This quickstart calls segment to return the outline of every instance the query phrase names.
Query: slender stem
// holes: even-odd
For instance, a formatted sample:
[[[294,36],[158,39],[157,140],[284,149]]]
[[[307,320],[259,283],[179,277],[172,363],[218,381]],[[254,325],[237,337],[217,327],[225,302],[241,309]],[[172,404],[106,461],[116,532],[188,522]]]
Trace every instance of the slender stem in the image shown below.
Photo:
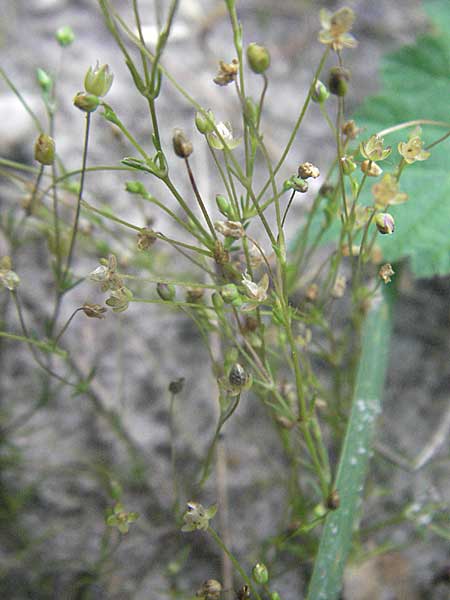
[[[44,165],[40,165],[39,171],[35,182],[33,188],[30,201],[26,211],[27,215],[33,214],[36,202],[38,191],[44,172]]]
[[[54,341],[55,346],[56,345],[64,334],[70,325],[73,319],[77,313],[83,310],[83,309],[84,308],[80,307],[73,312],[56,337]]]
[[[57,177],[56,168],[55,164],[53,162],[52,167],[52,179],[53,201],[53,217],[54,229],[55,241],[56,263],[56,276],[58,284],[58,288],[60,287],[61,279],[61,264],[62,258],[61,253],[60,230],[59,216],[58,205],[58,192],[56,182]]]
[[[204,237],[205,238],[205,245],[209,246],[206,242],[210,240],[209,235],[200,222],[191,210],[170,179],[167,175],[163,180],[166,185],[172,193],[189,218],[190,218]]]
[[[54,345],[50,343],[34,339],[26,336],[9,333],[10,332],[0,331],[0,337],[1,337],[15,341],[21,341],[26,343],[31,344],[44,351],[51,352],[64,357],[66,356],[66,352],[63,350],[54,347]]]
[[[228,556],[236,570],[240,575],[243,580],[247,584],[250,589],[256,600],[261,600],[261,598],[257,591],[254,587],[250,578],[246,574],[242,568],[237,560],[231,552],[225,545],[219,536],[211,526],[209,526],[207,531],[213,538],[223,552]]]
[[[425,150],[428,150],[432,148],[442,142],[450,136],[450,131],[448,132],[436,140],[425,147]]]
[[[266,73],[263,73],[263,80],[264,82],[260,100],[259,105],[257,124],[257,130],[259,131],[260,127],[261,119],[263,108],[265,97],[267,91],[268,85],[268,79]]]
[[[82,163],[80,181],[77,202],[75,218],[72,231],[72,235],[66,264],[63,276],[63,283],[66,284],[66,280],[72,264],[75,246],[78,230],[80,213],[85,177],[87,160],[91,113],[87,112],[86,115],[85,132],[83,150]]]
[[[291,196],[289,200],[282,218],[281,225],[283,228],[284,226],[287,215],[292,203],[296,192],[293,189]]]
[[[55,372],[44,364],[37,353],[36,349],[33,344],[29,341],[29,347],[34,359],[39,366],[47,373],[56,379],[72,387],[76,387],[77,384],[69,381]],[[26,338],[30,338],[28,330],[26,326],[19,298],[16,291],[12,291],[11,293],[15,304],[21,327],[23,333]]]
[[[169,426],[170,434],[171,456],[171,462],[173,485],[173,511],[176,516],[178,514],[180,502],[179,493],[179,485],[176,464],[176,449],[175,440],[176,436],[175,419],[175,412],[174,407],[176,395],[177,394],[171,393],[169,407]]]
[[[210,230],[211,234],[214,239],[217,239],[216,233],[215,231],[207,210],[202,199],[197,185],[187,156],[184,159],[191,185],[200,208]]]

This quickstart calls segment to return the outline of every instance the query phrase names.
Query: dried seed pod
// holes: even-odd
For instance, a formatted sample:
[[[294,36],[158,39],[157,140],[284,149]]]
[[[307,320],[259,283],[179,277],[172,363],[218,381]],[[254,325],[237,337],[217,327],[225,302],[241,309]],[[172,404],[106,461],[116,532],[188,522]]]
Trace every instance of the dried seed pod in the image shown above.
[[[181,129],[175,129],[173,133],[172,141],[174,150],[176,155],[181,158],[187,158],[193,151],[193,146],[192,144]]]
[[[82,307],[83,312],[87,317],[92,318],[103,319],[105,315],[103,314],[107,312],[107,308],[99,304],[89,303],[85,303]]]
[[[391,278],[395,273],[390,263],[385,263],[387,264],[382,265],[379,271],[379,276],[383,281],[387,285],[390,281],[391,283]]]
[[[299,165],[298,170],[298,176],[304,180],[311,178],[318,178],[320,175],[320,171],[316,166],[309,162],[304,162]]]
[[[230,258],[228,250],[226,250],[220,240],[216,240],[214,247],[214,259],[217,265],[223,265],[229,262]]]
[[[329,510],[336,510],[339,508],[340,504],[340,498],[339,493],[337,489],[333,489],[328,496],[326,505]]]

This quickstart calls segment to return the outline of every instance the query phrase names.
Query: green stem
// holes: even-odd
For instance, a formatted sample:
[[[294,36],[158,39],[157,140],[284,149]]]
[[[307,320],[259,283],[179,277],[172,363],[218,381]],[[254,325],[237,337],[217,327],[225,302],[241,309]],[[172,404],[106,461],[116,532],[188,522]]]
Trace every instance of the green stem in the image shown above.
[[[209,526],[207,531],[213,538],[222,551],[226,554],[232,563],[234,567],[241,577],[243,581],[247,584],[250,589],[256,600],[261,600],[261,598],[257,591],[254,587],[250,578],[246,574],[242,568],[237,560],[228,548],[224,544],[219,536],[211,526]]]
[[[217,239],[216,233],[199,191],[187,156],[184,159],[190,182],[196,198],[203,215],[212,235],[213,239]]]
[[[85,131],[83,149],[81,173],[75,217],[72,231],[72,235],[66,264],[63,276],[63,285],[66,285],[66,280],[72,264],[75,246],[78,230],[82,198],[83,193],[86,170],[88,147],[90,127],[90,123],[91,113],[87,112],[86,115]]]

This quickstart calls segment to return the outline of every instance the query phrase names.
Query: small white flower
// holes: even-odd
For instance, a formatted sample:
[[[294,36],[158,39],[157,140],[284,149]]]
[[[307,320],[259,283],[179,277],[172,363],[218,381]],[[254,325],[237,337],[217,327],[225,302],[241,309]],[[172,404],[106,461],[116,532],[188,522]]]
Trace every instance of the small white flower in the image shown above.
[[[240,138],[234,138],[231,124],[227,122],[220,122],[216,124],[216,129],[219,135],[214,131],[207,134],[207,140],[211,147],[217,150],[222,150],[226,147],[227,149],[232,150],[240,144],[241,140]]]
[[[266,272],[261,279],[258,284],[251,280],[251,279],[247,271],[243,276],[242,282],[246,290],[248,297],[252,300],[258,302],[264,302],[267,298],[267,292],[269,285],[269,278]]]
[[[91,280],[95,282],[102,283],[107,279],[109,272],[109,271],[108,267],[104,265],[100,265],[89,274],[88,277]]]

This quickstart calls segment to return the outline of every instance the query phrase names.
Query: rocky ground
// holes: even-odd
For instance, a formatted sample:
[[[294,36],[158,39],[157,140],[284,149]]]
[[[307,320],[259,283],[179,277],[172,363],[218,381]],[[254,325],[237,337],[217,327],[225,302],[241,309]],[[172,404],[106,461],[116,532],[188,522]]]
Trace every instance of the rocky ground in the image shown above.
[[[200,535],[187,558],[187,535],[175,532],[171,515],[172,493],[168,382],[184,376],[186,385],[177,403],[175,423],[179,471],[188,485],[212,434],[215,417],[214,383],[209,372],[207,353],[193,325],[183,316],[149,305],[134,305],[122,315],[110,315],[102,325],[79,319],[75,335],[66,342],[83,373],[96,364],[95,397],[73,395],[47,382],[24,348],[6,342],[0,345],[0,415],[7,428],[1,448],[0,579],[1,596],[13,600],[82,598],[93,572],[101,570],[103,575],[90,590],[92,599],[149,600],[165,597],[171,580],[167,565],[182,563],[177,585],[183,590],[194,590],[208,577],[220,578],[220,556],[210,541]],[[380,534],[380,539],[400,546],[401,550],[348,571],[345,600],[448,599],[449,586],[435,581],[442,568],[448,568],[448,547],[427,529],[427,514],[420,523],[421,512],[428,504],[444,502],[449,498],[448,446],[425,467],[412,473],[391,464],[394,452],[414,458],[444,420],[449,400],[449,280],[413,281],[405,274],[397,308],[384,413],[380,425],[372,485],[374,493],[367,507],[368,520],[375,523],[391,510],[410,504],[416,525],[395,527]],[[95,0],[22,0],[5,4],[1,36],[2,66],[33,108],[44,119],[33,74],[37,66],[60,71],[56,133],[58,148],[69,169],[80,167],[83,118],[72,106],[71,98],[81,88],[86,68],[97,60],[109,63],[116,77],[108,101],[145,142],[150,130],[146,108],[133,91],[119,52],[112,43]],[[272,51],[272,63],[265,119],[265,139],[271,154],[279,156],[322,50],[316,42],[319,7],[337,8],[333,3],[287,0],[275,7],[269,0],[243,0],[239,3],[246,41],[264,42]],[[283,468],[283,455],[263,408],[249,397],[228,426],[224,443],[228,448],[229,533],[235,552],[253,562],[260,540],[277,532],[283,497],[276,479]],[[219,59],[232,59],[230,27],[218,0],[181,0],[179,14],[163,63],[204,106],[211,106],[220,118],[232,120],[237,105],[231,91],[212,84]],[[356,0],[349,3],[357,14],[356,36],[361,42],[358,50],[346,53],[353,80],[349,112],[368,94],[377,91],[379,59],[384,52],[410,42],[428,27],[418,1]],[[14,263],[22,278],[21,293],[29,328],[41,332],[49,311],[47,251],[41,240],[33,239],[17,252]],[[194,128],[193,113],[181,96],[167,88],[159,110],[164,141],[169,147],[173,126],[182,126],[194,140],[193,164],[204,196],[213,198],[217,192],[206,153]],[[0,156],[32,162],[33,123],[2,82],[0,86]],[[124,483],[126,507],[141,514],[131,533],[122,539],[112,558],[102,552],[105,507],[111,504],[107,483],[112,476]],[[301,160],[311,160],[324,169],[332,153],[330,137],[318,111],[312,111],[285,167],[287,177]],[[111,203],[123,218],[139,223],[154,214],[130,202],[121,173],[89,174],[88,185],[92,197]],[[94,119],[89,164],[116,164],[130,150],[99,117]],[[276,586],[284,600],[296,599],[304,577],[290,560],[287,572],[279,575]],[[83,283],[63,308],[62,318],[83,300],[100,301],[102,297],[91,283]],[[55,29],[70,24],[77,36],[76,43],[62,54],[53,39]],[[3,214],[21,198],[16,189],[2,179],[0,183],[0,207]],[[164,9],[165,1],[140,3],[149,39],[154,35],[154,6]],[[0,299],[8,330],[18,328],[13,307],[3,292]],[[125,260],[131,243],[119,229],[114,245]],[[107,416],[109,407],[119,412],[123,429],[118,436]],[[206,505],[217,500],[215,479],[210,480],[202,499]],[[85,274],[97,266],[87,257],[76,262],[77,273]],[[172,276],[187,264],[171,262],[162,266]],[[289,232],[294,233],[302,212],[292,213]],[[420,541],[409,547],[413,527],[420,528]],[[171,234],[170,225],[157,215],[157,227]],[[0,256],[9,251],[0,234]],[[151,193],[165,197],[157,183]],[[21,419],[37,404],[31,418]],[[183,172],[176,182],[185,185]]]

